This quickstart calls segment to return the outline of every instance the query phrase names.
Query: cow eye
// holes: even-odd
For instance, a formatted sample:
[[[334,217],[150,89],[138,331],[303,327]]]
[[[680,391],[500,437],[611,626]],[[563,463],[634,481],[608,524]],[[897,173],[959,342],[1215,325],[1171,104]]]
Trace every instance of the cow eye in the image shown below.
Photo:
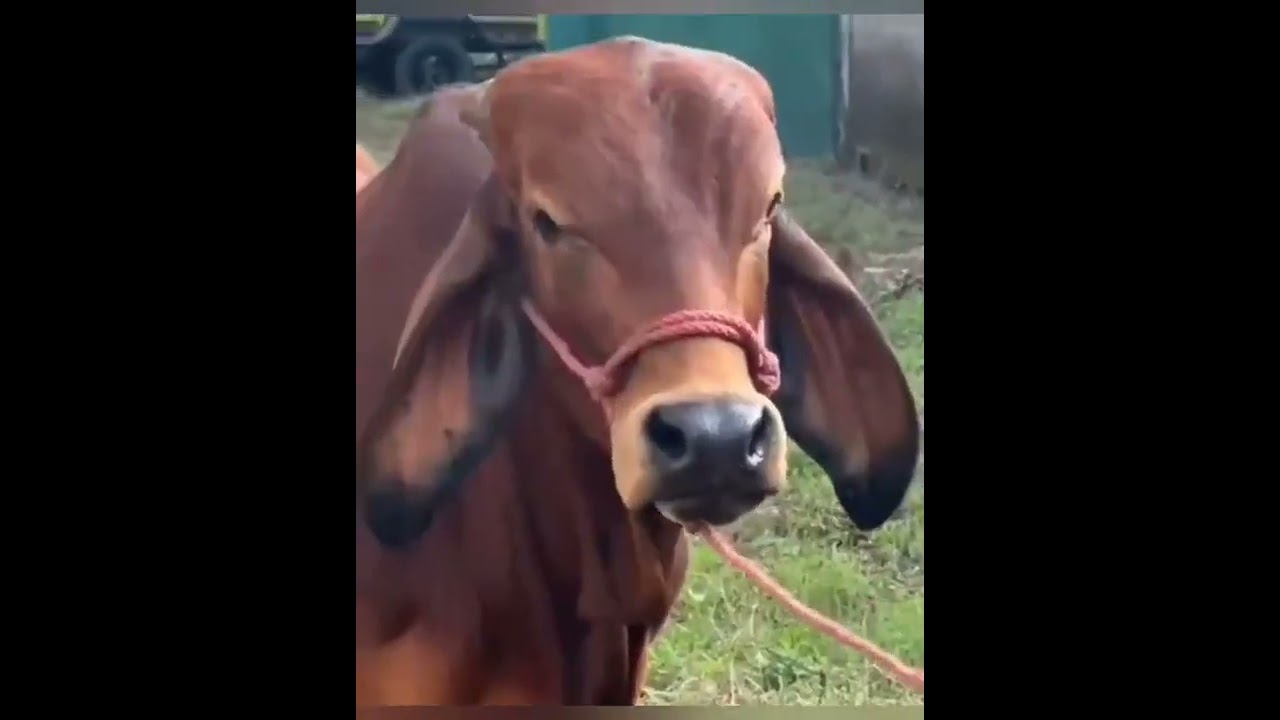
[[[766,220],[772,220],[780,208],[783,200],[783,196],[781,192],[774,193],[774,195],[769,204],[765,216]]]
[[[538,209],[533,216],[533,226],[545,242],[552,242],[558,238],[562,231],[561,227],[544,211]]]

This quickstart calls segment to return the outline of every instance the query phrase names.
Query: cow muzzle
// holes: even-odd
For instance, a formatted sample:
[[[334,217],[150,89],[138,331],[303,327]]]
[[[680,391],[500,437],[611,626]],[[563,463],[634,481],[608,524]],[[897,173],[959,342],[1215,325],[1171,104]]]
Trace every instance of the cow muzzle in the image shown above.
[[[779,491],[780,484],[774,472],[778,453],[783,452],[781,424],[776,412],[769,404],[728,397],[707,400],[664,403],[650,410],[642,425],[654,490],[653,503],[666,517],[683,524],[724,524],[736,520]]]
[[[633,511],[652,505],[676,523],[721,525],[734,521],[780,491],[785,484],[787,439],[780,412],[768,398],[780,385],[778,358],[764,346],[763,332],[731,314],[705,311],[680,311],[658,319],[632,336],[603,364],[591,368],[581,363],[530,302],[525,303],[526,315],[567,367],[580,377],[609,420],[613,471],[622,503]]]

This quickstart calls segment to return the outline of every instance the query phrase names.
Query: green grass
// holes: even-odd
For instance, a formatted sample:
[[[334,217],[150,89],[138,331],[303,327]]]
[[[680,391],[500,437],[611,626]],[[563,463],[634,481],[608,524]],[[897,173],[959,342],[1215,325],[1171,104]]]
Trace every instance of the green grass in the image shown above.
[[[711,704],[916,704],[923,700],[886,677],[860,655],[804,626],[701,543],[695,540],[688,582],[672,622],[653,648],[646,704],[706,705]],[[865,535],[853,528],[840,509],[827,477],[798,449],[791,454],[791,486],[777,502],[744,521],[738,534],[737,548],[760,563],[798,598],[917,668],[924,664],[924,517],[923,460],[903,514],[875,532]],[[848,244],[861,253],[900,253],[923,241],[923,222],[893,211],[812,168],[798,168],[788,188],[788,204],[799,220],[826,244]],[[924,396],[924,295],[913,293],[878,307],[878,315],[904,367],[922,411]]]

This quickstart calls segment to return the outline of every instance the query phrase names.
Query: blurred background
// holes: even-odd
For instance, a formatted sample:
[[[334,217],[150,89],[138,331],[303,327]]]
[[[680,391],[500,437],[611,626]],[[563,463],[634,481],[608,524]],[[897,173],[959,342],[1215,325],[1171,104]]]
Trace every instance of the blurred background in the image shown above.
[[[391,161],[404,128],[425,94],[441,84],[482,80],[522,57],[624,34],[727,52],[754,66],[771,82],[777,103],[780,135],[788,159],[787,206],[847,272],[876,311],[901,360],[924,413],[924,16],[920,15],[524,15],[415,18],[357,14],[356,137],[382,164]],[[913,704],[923,702],[884,677],[859,656],[803,626],[705,548],[698,546],[677,617],[653,650],[646,704]],[[735,529],[736,542],[801,599],[918,668],[924,665],[924,520],[923,457],[913,495],[897,519],[866,537],[852,528],[839,509],[829,482],[805,456],[793,452],[791,489]]]

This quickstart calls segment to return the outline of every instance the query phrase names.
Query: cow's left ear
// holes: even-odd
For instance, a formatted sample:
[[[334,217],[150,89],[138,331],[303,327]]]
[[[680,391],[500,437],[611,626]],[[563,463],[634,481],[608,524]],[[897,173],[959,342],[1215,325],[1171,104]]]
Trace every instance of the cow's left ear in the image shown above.
[[[792,438],[829,476],[844,511],[858,528],[868,530],[881,526],[901,504],[915,472],[921,437],[916,406],[900,363],[865,301],[827,253],[784,211],[773,219],[768,292],[770,345],[779,356],[784,376],[776,401]]]
[[[357,446],[357,501],[372,532],[386,546],[401,546],[413,543],[427,531],[436,513],[487,459],[511,418],[535,363],[535,336],[521,310],[523,267],[506,219],[504,196],[492,177],[478,193],[454,238],[427,276],[413,303],[386,393]]]

